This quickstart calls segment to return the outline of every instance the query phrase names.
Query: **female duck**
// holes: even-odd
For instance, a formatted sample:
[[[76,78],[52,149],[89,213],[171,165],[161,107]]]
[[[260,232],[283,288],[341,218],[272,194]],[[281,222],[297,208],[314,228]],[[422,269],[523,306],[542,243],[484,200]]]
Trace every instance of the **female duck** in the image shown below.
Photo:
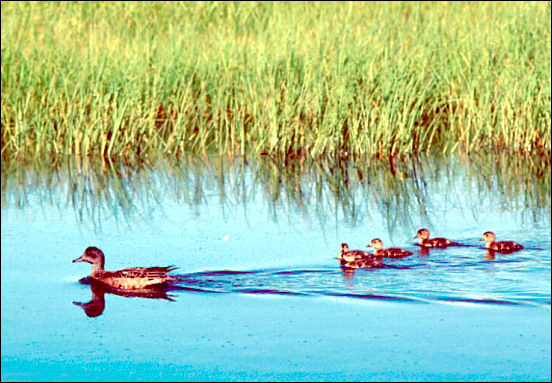
[[[362,268],[377,267],[382,266],[382,263],[376,260],[376,257],[371,253],[359,250],[349,250],[349,247],[347,243],[341,243],[341,250],[338,256],[338,260],[340,261],[341,265],[347,268]]]
[[[524,246],[515,242],[511,241],[503,241],[495,242],[496,237],[493,232],[488,231],[484,233],[480,241],[486,241],[486,248],[490,250],[502,253],[508,253],[520,250],[524,248]]]
[[[407,250],[400,248],[395,247],[383,249],[383,245],[381,240],[378,238],[374,238],[370,243],[369,247],[374,248],[374,255],[378,257],[393,258],[400,258],[414,254]]]
[[[73,263],[78,262],[87,262],[92,264],[92,269],[91,278],[110,286],[125,289],[139,289],[152,286],[176,281],[176,277],[165,275],[177,268],[173,266],[161,267],[136,267],[124,269],[117,271],[108,271],[104,270],[105,258],[103,253],[99,248],[93,247],[88,247],[82,256],[72,261]]]
[[[430,233],[428,229],[423,228],[418,231],[416,236],[413,237],[413,239],[420,238],[419,245],[423,247],[428,247],[441,248],[449,246],[456,246],[460,244],[451,241],[445,238],[439,237],[429,239]]]

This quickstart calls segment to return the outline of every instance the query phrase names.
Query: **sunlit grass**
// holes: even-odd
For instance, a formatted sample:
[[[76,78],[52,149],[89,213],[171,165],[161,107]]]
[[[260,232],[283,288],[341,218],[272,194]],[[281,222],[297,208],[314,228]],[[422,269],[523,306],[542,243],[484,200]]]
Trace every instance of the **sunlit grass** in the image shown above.
[[[327,156],[331,155],[406,155],[418,152],[475,152],[485,148],[550,155],[551,133],[551,16],[549,3],[296,3],[274,2],[234,3],[219,2],[29,3],[1,3],[2,40],[1,69],[2,92],[1,115],[3,158],[41,157],[45,154],[102,154],[106,156],[143,156],[155,153],[211,153]]]

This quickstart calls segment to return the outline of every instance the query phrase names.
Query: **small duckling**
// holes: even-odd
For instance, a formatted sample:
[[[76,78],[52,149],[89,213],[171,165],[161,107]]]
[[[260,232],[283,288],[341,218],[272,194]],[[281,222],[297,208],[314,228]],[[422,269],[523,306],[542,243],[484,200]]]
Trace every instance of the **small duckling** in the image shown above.
[[[364,259],[360,259],[353,262],[348,262],[344,264],[343,263],[343,267],[350,269],[363,268],[377,268],[382,267],[385,265],[383,263],[377,260]]]
[[[509,253],[520,250],[524,248],[524,246],[513,241],[503,241],[495,242],[496,237],[493,232],[488,231],[484,233],[480,241],[486,241],[485,247],[489,250],[495,251],[501,253]]]
[[[358,250],[349,250],[349,247],[347,243],[341,243],[341,250],[338,256],[338,261],[339,259],[341,265],[347,268],[362,268],[379,267],[383,265],[381,262],[377,261],[375,256],[369,252]]]
[[[407,250],[400,248],[395,248],[395,247],[383,249],[383,245],[381,240],[378,238],[374,238],[370,243],[369,247],[374,248],[374,255],[378,257],[393,258],[400,258],[414,254]]]
[[[351,262],[355,260],[364,258],[371,259],[375,259],[374,255],[368,252],[359,250],[350,250],[347,243],[341,243],[341,250],[337,258],[342,262]]]
[[[413,239],[420,238],[419,243],[420,246],[424,247],[443,248],[449,246],[458,246],[459,244],[451,241],[445,238],[439,237],[429,239],[430,233],[428,229],[423,228],[418,231],[416,236],[413,237]]]

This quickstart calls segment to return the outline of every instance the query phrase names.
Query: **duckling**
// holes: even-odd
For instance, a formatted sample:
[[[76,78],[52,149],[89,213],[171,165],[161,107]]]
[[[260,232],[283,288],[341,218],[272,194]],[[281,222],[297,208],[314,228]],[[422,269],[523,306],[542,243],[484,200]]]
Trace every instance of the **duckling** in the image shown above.
[[[342,265],[344,267],[349,269],[364,268],[379,268],[384,266],[385,265],[381,262],[377,260],[365,259],[360,259],[352,262],[348,262]]]
[[[92,264],[92,269],[91,278],[112,287],[126,289],[140,289],[146,287],[158,285],[176,281],[175,277],[167,275],[166,274],[178,268],[174,266],[158,267],[136,267],[124,269],[116,271],[108,271],[104,270],[105,258],[104,254],[98,247],[88,247],[85,251],[82,256],[72,261],[73,263],[78,262],[87,262]]]
[[[488,231],[484,233],[480,241],[486,241],[485,247],[489,250],[495,251],[501,253],[509,253],[520,250],[524,248],[524,246],[515,242],[511,241],[503,241],[495,242],[496,237],[493,232]]]
[[[383,249],[383,245],[381,240],[378,238],[374,238],[370,243],[369,247],[374,248],[374,255],[378,257],[393,258],[400,258],[414,254],[407,250],[400,248],[393,247],[391,248]]]
[[[383,265],[381,262],[377,261],[375,256],[369,252],[358,250],[349,250],[349,247],[347,243],[341,243],[341,250],[338,256],[338,261],[339,259],[341,265],[347,268],[362,268],[379,267]]]
[[[423,247],[430,247],[441,248],[449,246],[458,246],[459,244],[451,241],[445,238],[440,237],[434,238],[429,239],[430,233],[428,229],[423,228],[418,231],[416,236],[413,237],[413,239],[420,238],[419,245]]]
[[[355,260],[364,258],[371,259],[375,259],[374,255],[368,252],[359,250],[350,250],[347,243],[341,243],[341,250],[338,256],[341,263],[346,262],[351,262]]]

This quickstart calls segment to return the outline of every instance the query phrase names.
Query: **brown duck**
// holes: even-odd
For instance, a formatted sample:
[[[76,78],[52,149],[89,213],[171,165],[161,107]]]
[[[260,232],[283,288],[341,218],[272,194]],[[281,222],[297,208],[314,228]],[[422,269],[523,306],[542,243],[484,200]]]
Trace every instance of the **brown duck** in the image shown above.
[[[136,267],[124,269],[116,271],[108,271],[104,270],[105,258],[103,253],[98,247],[88,247],[82,256],[72,261],[73,263],[78,262],[87,262],[92,264],[92,269],[91,278],[106,285],[118,288],[127,289],[141,289],[147,287],[163,284],[176,281],[175,277],[166,274],[178,268],[174,266],[160,267]]]
[[[458,246],[459,244],[455,242],[449,240],[445,238],[439,237],[433,238],[429,238],[430,234],[428,229],[423,228],[418,231],[416,236],[413,237],[413,239],[420,238],[419,243],[420,246],[425,247],[441,248],[451,246]]]
[[[520,250],[524,248],[524,246],[515,242],[511,241],[503,241],[495,242],[496,237],[493,232],[488,231],[484,233],[480,241],[485,241],[486,243],[485,247],[489,250],[495,251],[501,253],[509,253]]]
[[[414,254],[407,250],[400,248],[394,247],[383,249],[383,242],[378,238],[374,238],[370,243],[369,247],[374,248],[374,255],[378,257],[391,258],[400,258]]]
[[[349,247],[347,243],[341,243],[341,250],[338,256],[338,260],[340,261],[341,265],[347,268],[363,268],[378,267],[384,265],[378,261],[374,255],[368,252],[359,250],[349,250]]]

